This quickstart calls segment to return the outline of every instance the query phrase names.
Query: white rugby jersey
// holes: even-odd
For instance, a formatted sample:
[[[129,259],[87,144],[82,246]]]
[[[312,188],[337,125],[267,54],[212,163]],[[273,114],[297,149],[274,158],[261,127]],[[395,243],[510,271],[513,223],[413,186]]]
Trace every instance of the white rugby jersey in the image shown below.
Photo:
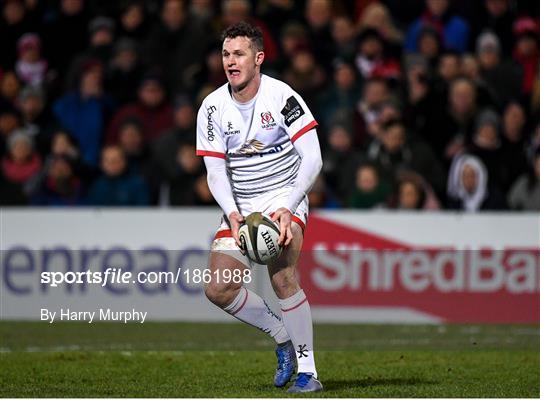
[[[233,99],[228,84],[223,85],[205,98],[199,110],[197,120],[197,155],[218,157],[225,159],[233,193],[238,198],[251,198],[272,190],[294,185],[300,163],[300,158],[293,145],[294,141],[318,125],[302,98],[285,83],[276,79],[261,74],[261,83],[257,94],[253,100],[242,105]]]

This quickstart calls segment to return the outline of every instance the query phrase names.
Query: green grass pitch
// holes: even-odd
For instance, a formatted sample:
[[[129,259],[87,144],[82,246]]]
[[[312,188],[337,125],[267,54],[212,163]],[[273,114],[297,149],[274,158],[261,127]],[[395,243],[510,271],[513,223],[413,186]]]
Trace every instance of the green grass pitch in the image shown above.
[[[0,322],[0,397],[287,397],[285,390],[273,388],[272,383],[275,361],[272,342],[255,329],[238,324],[156,323],[135,324],[88,323],[60,323]],[[304,397],[540,397],[540,326],[424,325],[317,325],[315,329],[316,355],[319,377],[325,387],[325,392]]]

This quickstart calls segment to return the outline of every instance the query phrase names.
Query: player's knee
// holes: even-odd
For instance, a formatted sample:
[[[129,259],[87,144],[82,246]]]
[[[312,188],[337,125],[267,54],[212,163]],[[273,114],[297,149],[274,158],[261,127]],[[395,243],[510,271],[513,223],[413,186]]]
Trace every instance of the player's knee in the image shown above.
[[[214,283],[212,282],[205,286],[205,295],[212,303],[221,308],[228,306],[235,298],[238,292],[239,288],[236,288],[232,285],[220,283]]]
[[[293,267],[288,267],[276,273],[272,277],[272,284],[275,292],[278,298],[282,299],[287,298],[295,294],[299,289],[299,284]]]

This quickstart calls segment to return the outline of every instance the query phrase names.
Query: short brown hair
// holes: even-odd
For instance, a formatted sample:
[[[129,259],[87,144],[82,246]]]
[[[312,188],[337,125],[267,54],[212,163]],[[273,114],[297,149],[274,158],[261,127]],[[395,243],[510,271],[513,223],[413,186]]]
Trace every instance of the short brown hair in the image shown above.
[[[238,37],[247,37],[250,41],[255,51],[263,51],[264,49],[263,37],[261,29],[246,22],[243,21],[230,26],[224,30],[221,36],[222,43],[227,38],[232,39]]]

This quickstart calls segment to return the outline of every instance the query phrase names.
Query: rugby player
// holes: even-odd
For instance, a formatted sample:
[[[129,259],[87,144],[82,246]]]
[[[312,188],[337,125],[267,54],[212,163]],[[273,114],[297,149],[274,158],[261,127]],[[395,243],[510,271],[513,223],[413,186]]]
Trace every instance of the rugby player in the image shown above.
[[[297,369],[296,381],[287,391],[293,393],[320,391],[323,387],[318,380],[314,356],[312,318],[308,300],[297,279],[296,270],[308,215],[307,194],[322,167],[321,153],[316,130],[317,122],[301,97],[285,83],[260,73],[265,56],[261,30],[244,22],[228,27],[222,34],[222,61],[228,82],[207,96],[199,109],[197,121],[197,154],[203,156],[207,170],[209,188],[224,214],[212,244],[209,262],[212,280],[205,288],[206,295],[210,301],[238,319],[263,331],[275,340],[278,363],[274,378],[274,386],[284,387],[291,379]],[[273,313],[262,298],[239,283],[217,279],[221,270],[249,269],[249,261],[241,252],[238,231],[246,216],[255,211],[270,214],[280,227],[279,244],[285,247],[279,259],[268,267],[271,283],[281,306],[281,317]]]

